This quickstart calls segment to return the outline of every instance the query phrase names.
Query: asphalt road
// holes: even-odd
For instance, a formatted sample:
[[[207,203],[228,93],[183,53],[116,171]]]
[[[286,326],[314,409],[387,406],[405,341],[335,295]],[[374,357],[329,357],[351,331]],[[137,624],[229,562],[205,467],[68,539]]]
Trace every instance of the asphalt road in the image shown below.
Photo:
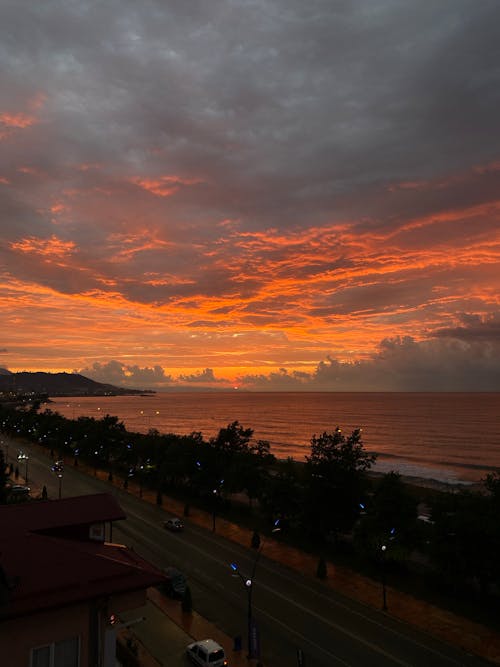
[[[367,607],[327,589],[318,581],[268,560],[262,555],[257,566],[253,589],[253,614],[259,628],[262,657],[266,665],[274,667],[292,667],[298,664],[297,649],[303,652],[306,667],[366,666],[370,667],[413,666],[432,667],[483,666],[489,663],[440,642],[392,618],[387,614]],[[248,599],[243,581],[231,571],[230,563],[236,562],[242,574],[250,576],[255,558],[255,551],[230,542],[209,531],[188,522],[182,534],[169,533],[160,525],[165,516],[164,510],[130,495],[92,476],[88,476],[71,467],[66,467],[62,484],[62,497],[107,491],[115,495],[127,515],[127,521],[115,523],[112,540],[131,546],[144,557],[159,567],[173,565],[186,574],[192,591],[194,609],[232,637],[240,635],[246,640]],[[58,497],[58,480],[50,471],[47,458],[30,448],[29,478],[39,486],[46,485],[51,498]],[[11,453],[16,449],[12,442]]]

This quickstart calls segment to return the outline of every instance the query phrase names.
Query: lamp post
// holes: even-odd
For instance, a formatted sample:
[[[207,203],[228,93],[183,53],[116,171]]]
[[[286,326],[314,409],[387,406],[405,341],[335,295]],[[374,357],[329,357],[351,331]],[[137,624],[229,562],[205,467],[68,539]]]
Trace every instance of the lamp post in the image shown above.
[[[233,571],[242,581],[247,593],[247,626],[248,648],[248,658],[250,659],[258,657],[258,650],[256,638],[256,633],[251,632],[253,631],[252,601],[253,579],[244,577],[241,572],[240,572],[236,563],[231,563],[230,566]]]
[[[59,484],[58,487],[58,498],[61,499],[62,497],[62,481],[64,470],[64,466],[62,461],[56,461],[51,467],[51,471],[57,475]]]
[[[139,466],[138,472],[139,484],[139,497],[142,498],[143,496],[143,479],[142,475],[144,467],[143,463]]]
[[[28,481],[28,466],[29,456],[23,452],[21,450],[17,456],[18,462],[25,461],[25,482],[27,485]]]
[[[265,543],[265,538],[264,536],[258,549],[253,563],[250,577],[244,576],[239,569],[238,565],[234,562],[229,565],[234,574],[233,576],[238,576],[242,582],[247,594],[247,631],[248,653],[248,659],[260,658],[260,650],[258,638],[257,627],[254,622],[253,618],[252,603],[252,595],[257,565]],[[280,520],[277,520],[272,531],[274,533],[280,532],[281,528],[278,525]]]
[[[216,516],[217,506],[220,496],[222,487],[224,483],[224,479],[221,479],[219,482],[217,487],[212,490],[213,498],[213,502],[212,525],[212,532],[215,532],[216,528]]]
[[[58,473],[57,474],[59,482],[58,493],[58,498],[61,499],[62,497],[62,483],[63,473],[62,471]]]
[[[387,604],[386,587],[386,566],[385,557],[387,546],[384,544],[380,546],[381,552],[381,568],[382,590],[382,608],[384,612],[388,610]]]
[[[381,574],[382,590],[382,610],[387,612],[388,608],[387,603],[386,579],[386,555],[388,546],[385,542],[380,545]],[[395,536],[395,528],[392,528],[389,533],[388,541],[394,540]]]

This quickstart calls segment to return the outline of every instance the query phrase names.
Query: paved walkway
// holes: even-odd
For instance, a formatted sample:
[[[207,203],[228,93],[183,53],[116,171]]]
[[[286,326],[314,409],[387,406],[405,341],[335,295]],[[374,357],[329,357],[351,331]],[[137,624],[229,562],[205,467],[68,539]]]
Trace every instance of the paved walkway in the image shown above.
[[[486,627],[387,586],[387,597],[389,604],[389,614],[418,628],[439,639],[500,665],[500,634]],[[149,598],[194,639],[212,638],[218,641],[227,649],[231,664],[237,667],[255,665],[255,661],[246,660],[243,652],[232,652],[233,640],[222,633],[213,625],[195,613],[183,615],[179,603],[166,600],[151,590]],[[328,576],[323,585],[380,610],[381,602],[381,584],[346,568],[327,563]],[[265,556],[282,563],[308,576],[316,577],[317,558],[271,538],[266,538]],[[216,522],[216,532],[223,537],[246,546],[250,546],[252,531],[217,517]],[[211,514],[194,507],[190,509],[187,520],[211,530],[213,518]],[[183,516],[184,506],[182,502],[163,496],[162,507],[171,514]],[[145,502],[156,503],[156,493],[143,489],[129,481],[127,492],[141,496]],[[112,484],[123,488],[123,481],[115,476]],[[108,474],[103,471],[97,471],[97,477],[107,480]],[[47,453],[45,449],[37,447],[37,451]],[[95,470],[89,468],[88,473],[94,475]],[[85,472],[85,467],[81,464],[80,469]],[[23,479],[20,474],[18,484]],[[31,484],[33,492],[38,493]]]

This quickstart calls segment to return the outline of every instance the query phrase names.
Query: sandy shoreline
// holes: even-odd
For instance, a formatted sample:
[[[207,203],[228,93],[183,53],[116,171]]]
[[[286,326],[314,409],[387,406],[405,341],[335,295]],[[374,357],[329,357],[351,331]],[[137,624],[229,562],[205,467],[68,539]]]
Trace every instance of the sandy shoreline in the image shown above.
[[[466,481],[448,482],[432,478],[400,474],[401,479],[405,484],[409,486],[447,493],[457,493],[465,490],[475,492],[482,492],[484,489],[484,485],[481,481],[471,482]],[[378,479],[384,476],[387,472],[373,471],[369,471],[367,474],[369,478]]]

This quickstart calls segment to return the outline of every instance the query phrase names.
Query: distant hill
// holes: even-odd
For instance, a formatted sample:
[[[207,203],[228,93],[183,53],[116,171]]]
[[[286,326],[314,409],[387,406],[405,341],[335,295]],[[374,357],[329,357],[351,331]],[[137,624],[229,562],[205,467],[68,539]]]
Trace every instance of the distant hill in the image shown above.
[[[73,373],[20,372],[14,373],[0,369],[0,392],[32,393],[45,394],[52,396],[92,396],[115,395],[128,395],[150,393],[155,392],[121,388],[108,384],[96,382],[79,374]]]

